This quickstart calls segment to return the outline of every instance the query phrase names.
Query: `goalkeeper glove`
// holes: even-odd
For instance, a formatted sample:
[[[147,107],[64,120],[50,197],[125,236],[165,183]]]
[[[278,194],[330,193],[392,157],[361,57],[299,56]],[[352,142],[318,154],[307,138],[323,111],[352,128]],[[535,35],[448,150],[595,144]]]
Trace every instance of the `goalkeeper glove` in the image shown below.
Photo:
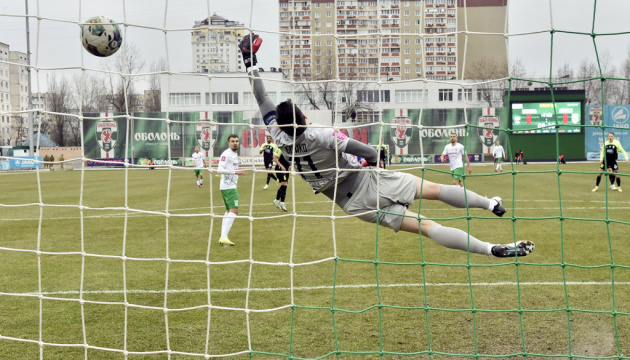
[[[252,33],[250,41],[250,35],[246,35],[241,41],[238,46],[242,54],[244,66],[248,68],[257,64],[256,53],[262,43],[262,39],[258,35]]]

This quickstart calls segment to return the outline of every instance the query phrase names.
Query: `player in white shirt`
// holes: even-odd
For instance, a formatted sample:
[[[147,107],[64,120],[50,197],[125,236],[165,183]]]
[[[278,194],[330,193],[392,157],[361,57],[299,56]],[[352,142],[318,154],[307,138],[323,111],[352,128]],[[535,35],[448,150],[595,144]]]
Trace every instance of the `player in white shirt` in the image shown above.
[[[269,97],[255,65],[257,61],[255,54],[262,41],[258,35],[252,34],[244,37],[239,46],[253,89],[263,120],[276,143],[285,157],[316,194],[322,193],[331,199],[347,213],[367,222],[376,223],[390,228],[397,232],[400,230],[429,237],[444,247],[499,257],[525,256],[533,251],[534,245],[531,241],[521,241],[500,246],[481,241],[459,229],[443,226],[409,210],[409,206],[417,199],[439,200],[453,206],[486,209],[501,217],[506,212],[499,197],[489,199],[457,186],[437,184],[406,173],[391,171],[357,171],[363,166],[352,159],[352,155],[362,157],[368,166],[377,166],[379,158],[375,149],[356,140],[348,138],[343,132],[329,128],[309,127],[300,109],[290,101],[285,101],[275,106]]]
[[[239,162],[238,156],[239,142],[238,135],[232,134],[228,136],[228,143],[229,147],[221,154],[218,166],[217,172],[221,174],[220,188],[225,205],[227,210],[222,221],[221,236],[219,240],[219,244],[233,246],[234,244],[228,237],[231,228],[238,213],[239,199],[237,188],[238,180],[239,175],[246,175],[242,170],[238,170]]]
[[[194,170],[198,188],[202,188],[203,186],[203,176],[204,162],[204,158],[203,154],[198,150],[200,150],[199,146],[195,146],[195,152],[192,154],[192,158],[193,166],[195,166],[195,170]]]
[[[495,157],[496,165],[495,172],[499,172],[497,171],[503,172],[501,163],[502,159],[506,157],[504,149],[500,144],[500,143],[497,139],[496,144],[493,153],[494,159]]]
[[[463,160],[465,157],[469,174],[472,173],[470,162],[463,145],[457,142],[457,133],[451,132],[450,137],[450,143],[446,145],[440,159],[443,164],[445,161],[445,155],[448,155],[453,181],[453,185],[458,185],[463,188],[463,176],[464,175]]]

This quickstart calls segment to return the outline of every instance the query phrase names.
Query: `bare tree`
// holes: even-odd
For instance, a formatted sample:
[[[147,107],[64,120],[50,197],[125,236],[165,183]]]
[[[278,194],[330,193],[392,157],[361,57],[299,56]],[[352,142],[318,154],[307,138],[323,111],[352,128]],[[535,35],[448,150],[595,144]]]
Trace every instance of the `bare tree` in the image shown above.
[[[509,67],[507,63],[498,61],[485,57],[480,60],[473,63],[467,71],[471,79],[480,80],[476,87],[477,91],[482,101],[487,103],[489,107],[496,107],[503,106],[503,93],[508,90],[508,85],[507,80]]]
[[[630,103],[630,81],[625,80],[620,83],[615,101],[616,104],[626,104]],[[628,52],[628,57],[620,64],[619,69],[619,76],[625,79],[630,79],[630,49]]]
[[[48,78],[48,89],[50,100],[47,110],[54,113],[50,115],[51,121],[48,136],[60,146],[69,146],[78,145],[70,135],[73,118],[67,115],[70,111],[71,101],[71,89],[68,81],[64,78],[58,79],[53,75]]]
[[[358,82],[341,82],[335,81],[334,75],[335,69],[334,56],[319,58],[313,68],[315,72],[310,81],[303,81],[296,84],[300,94],[312,109],[317,110],[333,110],[333,119],[337,118],[336,114],[340,113],[342,119],[349,119],[353,113],[370,112],[374,110],[373,106],[369,103],[359,101],[357,94],[359,91],[367,89],[367,84]]]
[[[577,77],[584,80],[584,86],[586,101],[587,104],[594,105],[602,105],[602,84],[600,72],[598,67],[595,63],[584,60],[580,64],[577,71]],[[591,79],[593,80],[586,80]]]
[[[161,92],[160,75],[159,73],[167,70],[167,66],[165,58],[160,58],[159,60],[155,61],[151,64],[150,69],[151,74],[149,77],[149,87],[148,91],[145,91],[145,107],[146,111],[151,112],[161,112]]]
[[[117,112],[133,112],[138,110],[139,106],[139,99],[135,91],[134,85],[137,81],[137,76],[132,76],[141,72],[145,65],[145,61],[142,59],[136,46],[128,42],[126,48],[121,49],[116,56],[104,60],[102,64],[103,68],[110,72],[106,84],[107,100]]]
[[[97,112],[107,110],[102,100],[105,93],[104,88],[105,82],[104,78],[86,73],[82,76],[78,75],[73,78],[72,105],[77,109],[81,109],[82,112]]]

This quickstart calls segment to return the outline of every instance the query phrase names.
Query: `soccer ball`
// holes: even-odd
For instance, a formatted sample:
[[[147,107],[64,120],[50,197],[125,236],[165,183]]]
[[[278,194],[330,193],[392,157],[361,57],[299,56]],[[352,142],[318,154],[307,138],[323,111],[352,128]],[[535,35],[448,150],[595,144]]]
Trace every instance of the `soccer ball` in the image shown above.
[[[117,52],[122,43],[122,36],[119,25],[114,23],[114,21],[108,18],[101,16],[96,16],[88,19],[81,27],[81,40],[84,48],[93,55],[100,57],[107,57]]]

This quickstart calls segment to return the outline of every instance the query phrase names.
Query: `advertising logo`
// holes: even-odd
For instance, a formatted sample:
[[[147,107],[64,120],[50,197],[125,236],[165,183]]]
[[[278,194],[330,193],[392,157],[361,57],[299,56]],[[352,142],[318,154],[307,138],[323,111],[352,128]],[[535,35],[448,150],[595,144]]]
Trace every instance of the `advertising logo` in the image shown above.
[[[102,150],[108,153],[113,150],[117,141],[118,133],[118,123],[114,120],[101,120],[96,123],[96,139],[99,146]]]
[[[391,120],[392,127],[391,125],[390,130],[390,136],[392,140],[398,148],[404,148],[408,145],[411,140],[412,134],[412,122],[411,118],[407,117],[396,117]]]
[[[205,151],[209,151],[213,147],[216,137],[216,133],[210,123],[196,123],[196,138],[200,148]]]
[[[630,114],[627,108],[623,106],[618,106],[613,109],[612,113],[612,117],[613,121],[617,124],[625,124],[630,117]]]
[[[495,143],[498,136],[498,131],[495,130],[499,128],[499,118],[495,116],[481,116],[478,120],[478,125],[480,126],[478,135],[480,140],[485,146],[490,147]]]

